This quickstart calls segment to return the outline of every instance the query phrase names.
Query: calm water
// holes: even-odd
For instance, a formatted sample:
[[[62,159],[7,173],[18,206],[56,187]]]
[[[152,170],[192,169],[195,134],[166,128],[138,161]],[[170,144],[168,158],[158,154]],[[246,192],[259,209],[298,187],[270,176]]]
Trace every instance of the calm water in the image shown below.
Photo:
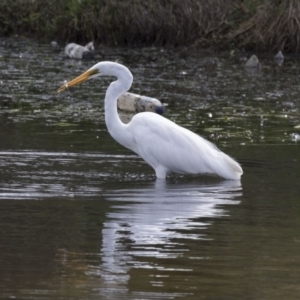
[[[66,59],[62,52],[55,52],[47,45],[24,39],[6,39],[0,41],[0,299],[300,299],[300,201],[299,190],[300,168],[299,156],[300,130],[300,90],[299,86],[300,58],[287,56],[281,67],[273,61],[273,54],[259,56],[263,66],[262,71],[250,72],[244,69],[242,58],[251,54],[208,53],[191,49],[121,49],[99,48],[96,60],[110,60],[122,62],[131,69],[135,79],[131,92],[158,98],[167,105],[166,117],[212,141],[242,164],[244,172],[241,182],[227,181],[199,176],[170,176],[166,182],[156,181],[153,170],[134,154],[118,145],[108,134],[104,123],[103,98],[110,79],[92,80],[65,93],[57,94],[56,90],[63,82],[77,76],[96,62],[83,62]]]

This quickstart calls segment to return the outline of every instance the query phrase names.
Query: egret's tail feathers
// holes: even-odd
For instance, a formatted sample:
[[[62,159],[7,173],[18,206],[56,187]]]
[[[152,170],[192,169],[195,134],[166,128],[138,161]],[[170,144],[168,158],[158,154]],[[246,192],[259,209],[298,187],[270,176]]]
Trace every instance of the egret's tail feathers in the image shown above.
[[[231,169],[236,176],[236,179],[240,179],[240,178],[243,173],[243,171],[240,165],[235,161],[231,158],[229,156],[230,162],[228,162],[230,166]]]
[[[210,142],[200,137],[201,138],[196,140],[198,144],[198,149],[202,162],[201,166],[206,169],[208,173],[213,173],[225,179],[234,180],[240,180],[243,171],[241,167],[238,162],[237,162],[225,153],[220,150],[217,146]]]
[[[224,158],[224,163],[225,165],[223,167],[219,168],[219,172],[218,172],[220,176],[226,179],[239,180],[240,180],[241,176],[243,173],[243,171],[240,165],[234,160],[230,157],[224,153],[223,153],[225,157]]]

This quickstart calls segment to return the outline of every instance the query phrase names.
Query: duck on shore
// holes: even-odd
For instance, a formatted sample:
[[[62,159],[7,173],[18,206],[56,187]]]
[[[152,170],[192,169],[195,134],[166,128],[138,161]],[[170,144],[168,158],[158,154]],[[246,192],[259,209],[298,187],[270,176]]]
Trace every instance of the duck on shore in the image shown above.
[[[93,42],[89,42],[87,45],[83,46],[79,45],[75,43],[70,43],[66,45],[65,49],[65,53],[68,57],[72,58],[79,59],[87,60],[94,59],[94,46]]]

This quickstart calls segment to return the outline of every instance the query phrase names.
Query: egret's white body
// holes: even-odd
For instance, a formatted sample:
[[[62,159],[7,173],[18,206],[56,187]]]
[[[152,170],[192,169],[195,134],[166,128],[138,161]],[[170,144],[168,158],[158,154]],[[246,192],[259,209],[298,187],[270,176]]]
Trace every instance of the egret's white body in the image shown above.
[[[132,84],[133,77],[128,68],[120,64],[112,62],[100,62],[81,75],[64,85],[58,90],[59,92],[84,81],[99,76],[112,76],[117,77],[117,80],[111,83],[106,91],[105,102],[105,121],[110,135],[118,142],[125,147],[133,151],[145,160],[155,170],[157,178],[166,178],[167,174],[174,172],[184,174],[215,174],[223,178],[228,179],[239,180],[243,172],[239,164],[226,154],[221,151],[213,144],[194,133],[157,114],[150,112],[144,112],[133,117],[130,123],[126,124],[122,123],[118,115],[117,108],[117,100],[121,95],[129,90]]]

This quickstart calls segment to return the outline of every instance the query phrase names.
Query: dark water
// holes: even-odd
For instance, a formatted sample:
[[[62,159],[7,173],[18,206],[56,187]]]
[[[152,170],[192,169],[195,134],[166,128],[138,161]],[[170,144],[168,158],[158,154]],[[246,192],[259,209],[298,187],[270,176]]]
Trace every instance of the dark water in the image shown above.
[[[109,79],[89,81],[67,93],[56,94],[56,90],[63,82],[77,76],[95,63],[65,59],[62,52],[55,52],[47,45],[24,39],[6,40],[0,42],[0,278],[0,299],[300,299],[300,212],[299,179],[300,172],[299,153],[300,95],[299,82],[300,64],[298,57],[288,56],[280,67],[273,60],[273,54],[261,56],[262,71],[246,71],[239,57],[224,53],[207,53],[190,49],[98,49],[97,60],[117,60],[131,68],[135,79],[131,92],[156,97],[168,105],[165,116],[209,139],[242,164],[244,172],[241,182],[227,181],[199,176],[172,176],[166,181],[156,181],[153,170],[134,154],[118,145],[108,134],[104,123],[103,98]]]

